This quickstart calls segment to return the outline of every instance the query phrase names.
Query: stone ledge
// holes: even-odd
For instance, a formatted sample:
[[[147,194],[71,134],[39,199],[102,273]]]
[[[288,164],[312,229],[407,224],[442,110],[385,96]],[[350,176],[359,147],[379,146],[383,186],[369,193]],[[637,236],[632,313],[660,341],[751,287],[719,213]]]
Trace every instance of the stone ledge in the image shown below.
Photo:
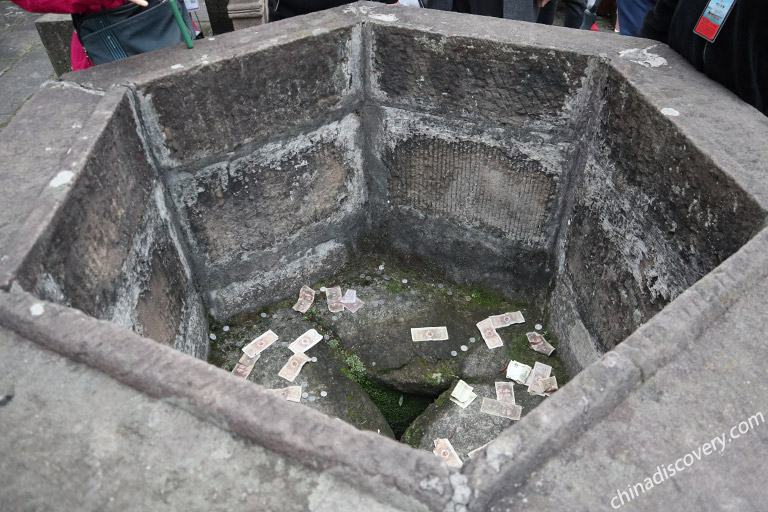
[[[0,292],[0,325],[25,336],[46,348],[101,371],[115,379],[154,398],[169,400],[200,418],[252,441],[267,449],[320,470],[332,470],[334,474],[372,493],[397,495],[402,499],[415,499],[432,510],[441,510],[452,494],[448,467],[430,453],[415,451],[406,446],[373,433],[362,432],[347,424],[327,417],[313,410],[288,403],[254,384],[228,374],[220,369],[104,321],[95,320],[76,310],[40,301],[28,294]],[[32,315],[30,307],[41,304],[45,311],[39,316]],[[262,421],[267,416],[274,421]]]

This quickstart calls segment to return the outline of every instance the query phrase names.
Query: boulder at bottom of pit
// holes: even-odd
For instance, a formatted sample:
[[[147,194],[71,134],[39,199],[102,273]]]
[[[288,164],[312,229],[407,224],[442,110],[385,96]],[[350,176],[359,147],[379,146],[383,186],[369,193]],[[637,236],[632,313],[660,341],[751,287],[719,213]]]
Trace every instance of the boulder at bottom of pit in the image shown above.
[[[342,373],[343,362],[338,360],[336,353],[323,340],[305,352],[307,356],[317,358],[316,362],[307,362],[292,383],[277,375],[293,353],[287,346],[308,330],[318,327],[288,307],[278,309],[263,319],[258,315],[252,321],[243,322],[226,332],[219,331],[217,342],[218,349],[223,355],[225,368],[233,368],[242,354],[242,347],[260,334],[270,329],[278,335],[279,339],[262,352],[248,379],[268,389],[278,389],[297,385],[302,387],[301,404],[317,410],[333,418],[338,418],[362,429],[378,432],[392,438],[394,434],[383,416],[360,385]]]
[[[495,384],[491,383],[470,383],[478,397],[464,409],[449,399],[456,383],[441,395],[411,424],[402,437],[401,441],[417,448],[432,451],[434,447],[433,439],[448,438],[462,461],[466,463],[469,459],[467,453],[492,441],[505,429],[512,425],[515,421],[481,412],[483,397],[496,399]],[[522,416],[538,405],[545,397],[530,395],[525,386],[514,384],[516,404],[523,406]]]

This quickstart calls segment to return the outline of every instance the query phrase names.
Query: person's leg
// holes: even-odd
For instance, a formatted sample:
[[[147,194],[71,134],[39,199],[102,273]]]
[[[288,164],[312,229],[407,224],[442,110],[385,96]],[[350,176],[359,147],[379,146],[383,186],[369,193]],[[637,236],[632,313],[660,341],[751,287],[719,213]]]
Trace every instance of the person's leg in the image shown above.
[[[496,17],[502,18],[504,13],[503,6],[501,0],[468,0],[469,8],[469,12],[472,14]]]
[[[655,6],[654,0],[617,0],[618,10],[618,19],[621,35],[637,36],[647,12]]]
[[[564,26],[566,27],[580,29],[582,25],[583,18],[586,7],[586,0],[565,0],[565,11]]]
[[[503,18],[532,22],[536,22],[539,14],[539,9],[536,0],[503,0]]]
[[[541,8],[537,19],[537,23],[541,24],[552,25],[554,21],[556,13],[557,4],[557,0],[550,0],[545,6]],[[566,2],[569,0],[565,0]]]

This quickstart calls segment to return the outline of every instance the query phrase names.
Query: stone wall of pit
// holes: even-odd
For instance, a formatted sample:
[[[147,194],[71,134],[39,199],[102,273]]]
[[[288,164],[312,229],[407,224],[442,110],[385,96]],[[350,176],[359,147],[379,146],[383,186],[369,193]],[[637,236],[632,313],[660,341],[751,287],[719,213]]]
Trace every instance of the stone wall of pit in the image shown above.
[[[585,164],[572,178],[571,203],[563,218],[562,237],[557,246],[558,269],[550,302],[551,329],[564,341],[562,352],[572,372],[577,372],[617,345],[681,293],[713,269],[747,242],[765,222],[766,210],[700,147],[691,141],[662,113],[610,66],[605,66],[595,104],[599,106],[587,129]]]
[[[480,38],[468,38],[380,23],[372,25],[369,40],[368,109],[367,114],[373,179],[371,190],[371,212],[379,237],[400,252],[435,261],[445,267],[457,281],[484,284],[514,298],[545,298],[554,268],[552,256],[571,168],[580,161],[577,128],[588,113],[584,108],[592,66],[589,58],[581,54],[499,43]]]
[[[354,110],[360,102],[360,26],[343,22],[332,28],[315,31],[312,35],[261,49],[257,48],[198,70],[182,71],[136,86],[144,120],[152,136],[152,148],[172,195],[211,316],[220,319],[255,309],[295,294],[298,284],[318,281],[345,263],[352,247],[366,227],[365,205],[367,197],[362,165],[360,115]]]
[[[24,109],[48,112],[51,104],[79,105],[90,113],[37,127],[32,140],[50,140],[45,152],[59,153],[60,160],[53,166],[36,168],[40,158],[23,158],[18,163],[17,172],[26,178],[30,191],[41,191],[40,199],[30,207],[19,203],[20,210],[31,207],[31,215],[14,235],[18,254],[6,259],[11,289],[27,290],[46,300],[78,309],[95,318],[106,319],[198,358],[208,358],[207,322],[202,301],[197,291],[180,233],[169,207],[169,201],[153,164],[148,158],[142,130],[137,124],[137,113],[128,91],[124,89],[101,93],[52,84]],[[24,127],[15,125],[4,136]]]

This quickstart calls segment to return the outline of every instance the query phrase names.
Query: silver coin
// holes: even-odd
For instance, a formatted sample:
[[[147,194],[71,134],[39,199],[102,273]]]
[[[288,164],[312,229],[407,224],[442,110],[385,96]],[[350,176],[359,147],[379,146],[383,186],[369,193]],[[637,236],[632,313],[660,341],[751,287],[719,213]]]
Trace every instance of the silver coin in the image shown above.
[[[408,280],[407,279],[403,279],[402,282],[403,284],[407,284],[408,282]]]
[[[312,396],[308,398],[309,402],[314,402],[316,401],[316,397]]]
[[[320,394],[322,397],[326,397],[327,396],[327,392],[325,391],[321,391]]]
[[[472,337],[470,337],[469,340],[470,343],[474,343],[476,342],[476,338]]]
[[[455,357],[459,354],[455,351],[451,351],[451,356]]]
[[[317,357],[312,357],[311,359],[311,363],[312,361],[313,363],[318,361]]]
[[[468,350],[468,346],[466,345],[461,345],[460,350],[464,352],[466,352]]]
[[[302,388],[304,388],[308,387],[308,383],[306,382],[301,382],[301,384],[300,384]]]
[[[535,330],[537,330],[537,331],[542,329],[544,327],[540,324],[536,324],[535,326]]]
[[[364,279],[366,278],[365,274],[361,274],[360,273],[359,278]]]
[[[338,319],[338,317],[334,315],[333,317],[332,315],[332,320],[335,321],[339,320]]]
[[[230,329],[230,327],[228,326],[224,326],[223,329],[224,332],[228,332]]]
[[[446,292],[448,296],[452,296],[453,294],[453,292],[452,291],[448,291]]]
[[[304,392],[301,394],[302,398],[308,398],[308,396],[309,396],[307,392]]]
[[[441,283],[440,283],[437,285],[439,289],[443,289],[444,287],[445,286]]]
[[[217,338],[215,334],[214,333],[210,333],[209,336],[210,340],[216,340]]]
[[[259,315],[263,318],[266,318],[267,316],[267,314],[263,312]]]

